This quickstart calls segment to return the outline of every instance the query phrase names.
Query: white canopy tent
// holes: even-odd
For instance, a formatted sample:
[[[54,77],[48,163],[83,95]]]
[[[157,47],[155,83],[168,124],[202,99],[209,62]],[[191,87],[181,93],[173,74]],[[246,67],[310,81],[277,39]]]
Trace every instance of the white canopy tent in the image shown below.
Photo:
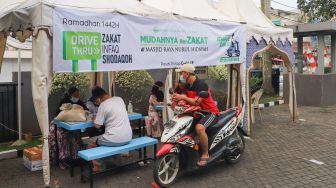
[[[266,51],[270,51],[274,53],[279,54],[285,59],[285,66],[286,66],[289,79],[289,107],[291,116],[293,121],[297,118],[298,114],[297,109],[296,93],[295,89],[294,72],[294,65],[295,61],[293,47],[292,49],[293,35],[293,30],[288,28],[279,27],[274,25],[255,4],[252,0],[213,0],[212,3],[215,8],[223,13],[231,15],[237,19],[242,19],[246,24],[246,28],[245,35],[247,43],[247,56],[245,66],[240,66],[240,71],[247,74],[241,74],[241,82],[242,86],[243,100],[248,102],[244,109],[244,113],[249,114],[244,120],[244,124],[247,128],[247,132],[250,132],[250,116],[251,110],[248,106],[251,104],[249,90],[250,87],[249,82],[249,70],[253,68],[253,64],[254,58],[258,52]]]
[[[122,1],[118,0],[103,0],[93,1],[71,0],[5,0],[2,3],[2,7],[0,10],[0,31],[19,30],[24,30],[28,28],[44,26],[45,27],[52,27],[53,17],[53,7],[78,8],[82,10],[95,11],[118,11],[123,13],[132,15],[153,16],[157,16],[161,17],[167,15],[166,13],[149,7],[135,0],[126,0]]]
[[[258,8],[252,0],[234,0],[236,1],[228,0],[213,0],[213,7],[220,11],[220,12],[228,14],[232,16],[236,19],[239,19],[246,23],[246,30],[245,34],[247,41],[253,37],[259,42],[262,38],[268,41],[281,39],[279,40],[283,41],[283,42],[287,40],[292,42],[293,38],[293,30],[291,29],[275,26],[263,13],[260,8]]]
[[[167,12],[175,14],[192,18],[195,17],[206,19],[212,19],[246,23],[246,30],[245,35],[248,40],[253,37],[259,40],[262,38],[272,39],[277,39],[279,38],[284,41],[286,40],[291,41],[293,40],[293,31],[290,29],[275,26],[261,11],[255,4],[252,0],[192,0],[142,0],[141,2],[151,7]]]
[[[221,11],[215,9],[209,4],[207,0],[162,0],[158,1],[154,0],[141,0],[141,2],[151,7],[161,10],[165,12],[172,13],[176,15],[184,16],[190,18],[201,19],[214,20],[223,21],[238,22],[242,22],[243,20],[238,17],[235,17],[225,12],[219,12]]]
[[[32,89],[35,111],[36,109],[37,117],[43,136],[43,173],[45,185],[48,187],[50,183],[49,150],[48,145],[49,122],[48,115],[48,96],[52,73],[51,74],[52,54],[52,34],[53,8],[57,7],[78,8],[83,10],[96,11],[106,11],[111,12],[116,11],[128,14],[146,16],[150,17],[155,16],[160,17],[167,16],[168,14],[148,7],[135,0],[102,0],[96,1],[66,0],[57,0],[53,1],[43,0],[5,0],[2,4],[0,11],[0,65],[1,65],[6,43],[8,33],[13,33],[22,43],[31,36],[33,36],[33,51],[32,74]]]
[[[61,7],[100,12],[100,11],[111,12],[115,11],[127,14],[140,16],[165,18],[174,16],[169,12],[152,8],[135,0],[98,0],[94,1],[72,0],[4,0],[0,9],[0,66],[1,64],[8,34],[13,33],[22,42],[33,35],[33,51],[32,74],[32,89],[35,109],[37,114],[37,118],[43,135],[43,172],[45,185],[48,187],[50,183],[49,158],[48,137],[49,130],[48,107],[48,93],[51,81],[52,71],[52,31],[53,19],[52,15],[54,7]],[[202,8],[202,11],[195,13],[191,13],[187,15],[181,15],[189,18],[201,20],[240,21],[228,16],[220,13],[202,0],[184,1],[190,3],[188,8],[193,9],[198,9]]]
[[[234,21],[246,23],[245,32],[245,38],[247,42],[247,52],[246,63],[237,67],[240,71],[240,83],[243,102],[238,102],[244,104],[244,116],[243,127],[246,133],[250,134],[250,115],[251,111],[250,107],[249,80],[249,69],[253,66],[252,62],[256,53],[265,50],[271,50],[284,56],[289,77],[289,107],[293,121],[297,118],[295,87],[293,66],[294,68],[294,53],[291,45],[293,38],[293,30],[291,29],[274,26],[274,25],[262,12],[255,4],[252,0],[202,0],[197,6],[189,7],[196,2],[192,0],[142,0],[141,2],[151,7],[164,11],[190,17],[204,11],[207,16],[211,11],[215,16],[218,13],[210,9],[218,10],[221,14],[229,17]],[[229,85],[231,82],[231,76],[229,75]],[[227,104],[231,104],[230,100]],[[232,73],[229,69],[229,74]],[[238,96],[241,94],[238,91]],[[228,93],[229,96],[233,93]],[[229,68],[232,69],[233,65]],[[228,97],[232,99],[233,97]]]

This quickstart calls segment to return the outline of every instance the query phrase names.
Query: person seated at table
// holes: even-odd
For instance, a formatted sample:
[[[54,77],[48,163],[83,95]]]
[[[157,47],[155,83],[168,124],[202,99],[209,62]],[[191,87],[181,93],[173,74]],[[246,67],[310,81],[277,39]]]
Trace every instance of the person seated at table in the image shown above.
[[[88,111],[89,110],[81,98],[81,94],[78,88],[72,86],[72,87],[69,88],[67,92],[59,103],[58,108],[56,110],[56,116],[61,112],[60,108],[63,104],[67,103],[76,104],[82,106],[84,110]]]
[[[149,98],[149,102],[148,115],[145,119],[146,128],[147,132],[147,135],[153,137],[158,138],[161,136],[162,130],[162,122],[159,114],[155,107],[159,104],[162,104],[164,98],[164,94],[163,93],[160,89],[163,85],[164,84],[160,81],[158,81],[152,86],[151,93],[151,94]]]
[[[95,101],[94,97],[90,97],[90,98],[86,103],[86,105],[89,110],[89,118],[94,119],[98,111],[99,105],[95,103]],[[102,126],[102,127],[98,129],[94,127],[88,128],[86,129],[86,133],[87,131],[89,137],[92,137],[100,135],[104,133],[105,131],[105,126]]]
[[[83,149],[83,144],[81,138],[81,134],[80,130],[74,131],[73,132],[73,136],[70,141],[67,133],[69,132],[64,129],[59,127],[58,126],[56,130],[56,126],[51,121],[49,128],[49,137],[50,159],[55,162],[55,161],[59,161],[60,168],[65,169],[65,165],[63,163],[64,160],[68,158],[77,159],[78,157],[77,153],[82,147]],[[60,102],[56,111],[56,117],[60,112],[62,110],[58,109],[62,106],[62,104],[68,103],[75,104],[82,106],[84,110],[88,110],[88,109],[84,103],[80,98],[81,95],[79,90],[75,87],[70,87]],[[70,151],[70,147],[69,149],[70,142],[72,142],[73,150],[72,148],[73,153],[71,155]],[[55,136],[55,130],[56,131],[57,139]],[[56,157],[58,154],[58,160]],[[55,152],[58,150],[58,153]]]
[[[95,103],[99,105],[98,111],[95,118],[94,123],[94,128],[100,128],[101,126],[105,126],[105,131],[103,135],[93,137],[89,139],[88,148],[92,148],[98,146],[120,146],[128,144],[132,139],[132,129],[129,122],[128,115],[125,104],[122,98],[115,96],[111,96],[106,93],[101,87],[95,86],[92,90],[92,95],[95,99]],[[96,159],[93,163],[94,164],[93,171],[99,171],[101,166],[105,166],[99,163]]]
[[[89,111],[89,113],[93,115],[94,116],[96,115],[98,111],[99,105],[95,103],[95,101],[94,97],[90,97],[88,101],[85,103],[87,104],[85,104]]]

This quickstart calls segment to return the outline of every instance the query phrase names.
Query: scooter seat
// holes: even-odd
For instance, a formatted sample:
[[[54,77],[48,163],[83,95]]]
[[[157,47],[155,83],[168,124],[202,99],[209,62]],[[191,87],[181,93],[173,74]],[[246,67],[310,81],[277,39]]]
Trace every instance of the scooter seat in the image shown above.
[[[234,110],[231,110],[223,112],[219,115],[218,120],[216,123],[209,127],[211,129],[216,129],[222,127],[228,122],[235,116],[236,116],[236,111]]]

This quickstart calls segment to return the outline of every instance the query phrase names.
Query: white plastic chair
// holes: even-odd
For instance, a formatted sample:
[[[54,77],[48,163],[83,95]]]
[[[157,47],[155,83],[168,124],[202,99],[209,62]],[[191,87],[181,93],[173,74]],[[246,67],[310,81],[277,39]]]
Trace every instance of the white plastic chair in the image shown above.
[[[262,120],[261,111],[259,107],[259,101],[264,91],[263,89],[260,89],[254,93],[251,98],[251,102],[252,106],[251,111],[251,118],[253,125],[255,122],[255,114],[254,109],[256,109],[257,108],[259,112],[260,119]]]

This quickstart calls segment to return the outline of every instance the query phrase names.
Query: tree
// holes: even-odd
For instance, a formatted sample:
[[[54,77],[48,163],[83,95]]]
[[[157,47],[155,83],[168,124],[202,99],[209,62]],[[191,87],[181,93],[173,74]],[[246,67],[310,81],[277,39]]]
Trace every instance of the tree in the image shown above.
[[[322,21],[327,21],[331,19],[335,14],[336,16],[336,1],[334,0],[297,0],[298,6],[299,9],[308,17],[309,21],[317,20]]]
[[[226,85],[226,82],[228,78],[228,72],[227,65],[221,65],[217,66],[209,66],[208,69],[208,78],[216,83],[221,83],[221,85]],[[218,103],[217,105],[220,110],[225,110],[226,106],[227,98],[225,90],[220,89],[216,87],[213,87],[211,92],[212,92],[213,99]]]
[[[148,107],[148,100],[152,86],[154,83],[154,81],[150,74],[146,71],[142,70],[143,71],[125,71],[117,72],[116,77],[116,94],[117,96],[121,96],[126,104],[127,106],[130,100],[131,102],[132,100],[132,104],[134,107],[134,111],[144,114],[147,113]]]
[[[262,88],[264,89],[264,93],[269,95],[273,95],[274,93],[274,88],[272,86],[272,56],[270,52],[268,51],[266,51],[262,53],[263,61],[263,79]]]
[[[272,69],[271,56],[269,52],[265,52],[262,54],[263,58],[263,83],[262,87],[263,87],[265,93],[272,95],[274,92],[273,88],[272,87]],[[270,0],[261,0],[261,7],[264,14],[270,19],[270,13],[271,5]]]
[[[219,66],[214,66],[208,67],[208,77],[211,79],[219,80],[224,81],[222,80],[227,80],[228,74],[227,70],[227,66],[225,65],[221,65]]]
[[[120,87],[120,88],[134,90],[135,88],[135,90],[139,89],[144,86],[152,86],[154,82],[153,78],[151,77],[147,71],[120,71],[122,72],[117,72],[116,79],[116,85]]]
[[[85,73],[61,73],[59,74],[55,74],[53,77],[50,91],[50,95],[64,93],[68,90],[69,87],[73,86],[78,88],[79,90],[84,91],[88,90],[90,82],[90,78],[89,74]]]

